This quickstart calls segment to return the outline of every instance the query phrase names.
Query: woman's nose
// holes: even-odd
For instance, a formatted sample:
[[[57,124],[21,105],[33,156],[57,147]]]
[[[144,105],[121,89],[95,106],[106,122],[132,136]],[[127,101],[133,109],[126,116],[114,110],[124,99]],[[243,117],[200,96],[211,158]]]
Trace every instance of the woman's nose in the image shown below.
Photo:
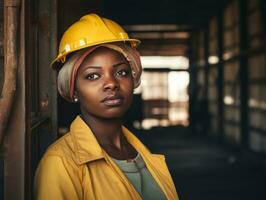
[[[111,76],[107,76],[105,79],[104,88],[106,90],[110,89],[108,90],[114,90],[119,88],[119,84],[116,78],[115,77],[110,75]]]

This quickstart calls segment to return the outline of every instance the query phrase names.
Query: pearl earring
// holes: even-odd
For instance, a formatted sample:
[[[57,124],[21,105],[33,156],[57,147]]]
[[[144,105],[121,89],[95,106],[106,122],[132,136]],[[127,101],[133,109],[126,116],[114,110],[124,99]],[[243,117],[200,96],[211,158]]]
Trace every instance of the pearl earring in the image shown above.
[[[76,97],[74,97],[74,102],[77,103],[78,102],[78,98]]]

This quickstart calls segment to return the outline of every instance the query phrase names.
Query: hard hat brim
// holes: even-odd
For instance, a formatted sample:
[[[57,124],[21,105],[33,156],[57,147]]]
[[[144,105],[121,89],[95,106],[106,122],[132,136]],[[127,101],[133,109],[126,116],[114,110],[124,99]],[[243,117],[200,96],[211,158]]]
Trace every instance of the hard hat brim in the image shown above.
[[[130,43],[133,48],[137,48],[137,47],[141,42],[140,40],[136,39],[126,39],[122,40],[120,39],[118,40],[110,40],[102,41],[95,43],[81,46],[81,47],[69,50],[69,51],[63,54],[59,54],[56,59],[54,59],[50,65],[50,66],[52,69],[56,69],[65,62],[60,61],[64,58],[64,61],[68,55],[76,51],[89,47],[97,45],[106,43],[121,42],[130,42]]]

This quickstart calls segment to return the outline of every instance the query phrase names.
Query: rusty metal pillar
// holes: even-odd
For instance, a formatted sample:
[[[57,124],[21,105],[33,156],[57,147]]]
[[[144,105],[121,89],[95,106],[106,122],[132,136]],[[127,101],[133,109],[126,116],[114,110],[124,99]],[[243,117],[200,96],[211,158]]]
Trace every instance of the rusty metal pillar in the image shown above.
[[[24,0],[4,0],[4,49],[5,47],[4,56],[5,74],[4,87],[2,92],[1,107],[1,128],[2,147],[4,152],[4,199],[7,200],[15,199],[19,200],[24,199],[24,185],[25,149],[25,75],[24,26]]]
[[[0,102],[0,143],[2,144],[4,134],[10,113],[13,102],[16,89],[16,80],[18,61],[18,50],[17,52],[18,44],[18,26],[19,26],[18,22],[20,7],[20,0],[5,0],[4,3],[4,82],[1,95]]]

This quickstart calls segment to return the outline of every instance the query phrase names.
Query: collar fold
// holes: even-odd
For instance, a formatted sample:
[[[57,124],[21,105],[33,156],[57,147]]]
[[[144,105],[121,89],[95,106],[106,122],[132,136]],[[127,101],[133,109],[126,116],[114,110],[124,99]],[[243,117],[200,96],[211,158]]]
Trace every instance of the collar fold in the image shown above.
[[[82,119],[80,116],[77,116],[75,120],[71,123],[70,129],[70,133],[71,139],[73,143],[73,149],[72,149],[74,153],[76,158],[77,164],[82,164],[96,160],[104,158],[104,156],[103,151],[96,138],[89,127]]]
[[[74,145],[70,145],[74,153],[76,162],[80,165],[85,163],[90,162],[95,160],[104,159],[107,154],[104,154],[104,151],[99,144],[91,129],[90,128],[83,120],[80,116],[77,116],[75,120],[72,123],[70,127],[70,133],[71,141]],[[129,143],[130,143],[141,155],[146,154],[144,155],[151,154],[147,148],[140,142],[134,134],[129,131],[126,127],[122,126],[122,130],[124,135]]]

